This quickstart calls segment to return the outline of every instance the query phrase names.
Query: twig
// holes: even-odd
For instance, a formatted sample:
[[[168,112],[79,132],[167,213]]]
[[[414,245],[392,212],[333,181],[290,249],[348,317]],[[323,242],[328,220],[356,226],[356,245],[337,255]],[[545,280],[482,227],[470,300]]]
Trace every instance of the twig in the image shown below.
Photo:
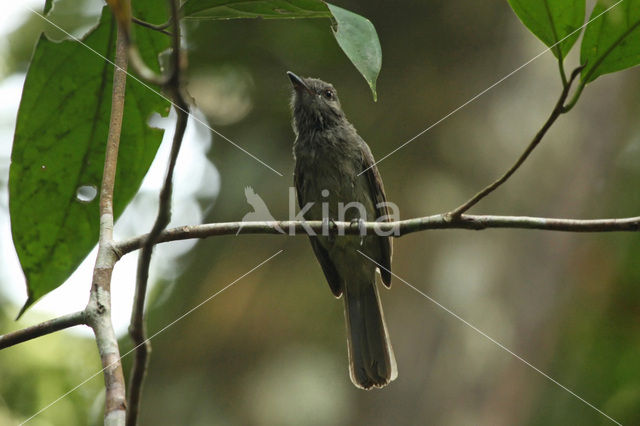
[[[110,287],[113,268],[118,259],[113,248],[113,194],[125,98],[127,59],[127,43],[123,31],[119,26],[117,36],[111,112],[103,175],[100,192],[99,208],[100,212],[100,231],[98,249],[89,302],[85,310],[87,323],[93,330],[104,370],[105,388],[105,424],[124,425],[126,413],[126,400],[124,379],[117,340],[111,321],[111,306]]]
[[[24,329],[9,333],[0,336],[0,350],[29,340],[30,340],[68,328],[80,325],[86,325],[85,311],[81,311],[66,315],[46,321]]]
[[[366,222],[361,225],[369,233],[376,232],[388,234],[393,237],[399,237],[415,232],[439,229],[456,229],[479,230],[498,228],[532,229],[583,233],[608,232],[632,232],[640,230],[640,217],[596,219],[574,219],[516,216],[482,215],[470,215],[464,214],[456,218],[448,218],[446,213],[392,222]],[[160,243],[190,239],[199,239],[217,236],[241,234],[282,234],[282,230],[297,235],[306,235],[311,231],[317,234],[321,233],[324,225],[322,221],[269,221],[267,222],[237,222],[217,223],[178,227],[165,230],[158,235],[156,242]],[[116,244],[115,249],[120,257],[142,247],[148,235],[142,235]],[[336,231],[347,235],[358,234],[361,229],[350,222],[333,222],[336,226]]]
[[[131,426],[136,426],[144,378],[146,374],[151,345],[146,336],[145,302],[151,257],[158,236],[169,224],[171,216],[172,180],[189,115],[189,104],[185,101],[181,88],[181,72],[182,62],[180,44],[180,29],[178,21],[178,5],[176,0],[170,0],[171,14],[174,23],[172,55],[172,65],[165,88],[169,93],[177,113],[176,127],[173,138],[171,152],[164,183],[159,196],[159,204],[157,217],[151,231],[144,239],[138,263],[137,280],[129,332],[136,348],[135,356],[132,367],[129,388],[129,399],[126,425]]]
[[[172,25],[172,22],[171,18],[168,22],[158,25],[152,24],[143,20],[139,19],[135,17],[132,17],[132,22],[141,26],[163,33],[163,34],[171,36],[173,34],[165,29]]]
[[[458,217],[463,213],[467,211],[481,200],[507,181],[525,161],[531,153],[537,146],[560,115],[567,112],[565,104],[571,88],[572,84],[582,71],[583,67],[578,67],[572,73],[569,82],[564,85],[560,96],[552,112],[547,120],[515,163],[499,178],[479,192],[466,202],[450,212],[448,214],[451,219]]]
[[[164,88],[173,84],[170,80],[174,77],[175,73],[173,69],[164,74],[158,74],[148,67],[141,55],[136,44],[128,36],[127,39],[129,62],[131,66],[140,77],[148,83],[154,84]],[[160,30],[167,27],[172,24],[174,25],[174,33],[164,32],[172,37],[174,50],[175,52],[175,46],[180,46],[180,33],[179,29],[178,14],[171,17],[167,23],[160,26],[154,26],[136,18],[132,18],[133,22],[146,26],[150,28]],[[168,0],[170,4],[170,8],[173,9],[173,0]]]

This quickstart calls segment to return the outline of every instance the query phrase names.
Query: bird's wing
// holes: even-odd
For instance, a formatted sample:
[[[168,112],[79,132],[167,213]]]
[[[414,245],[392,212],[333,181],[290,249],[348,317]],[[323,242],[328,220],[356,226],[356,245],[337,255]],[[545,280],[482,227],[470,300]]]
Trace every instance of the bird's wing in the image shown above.
[[[322,246],[315,236],[309,236],[309,237],[312,248],[321,266],[332,292],[336,297],[340,297],[342,293],[342,280],[339,274],[327,252]],[[296,189],[298,202],[300,209],[304,206],[302,195],[305,182],[305,177],[297,162],[294,174],[294,182]]]
[[[384,221],[389,222],[387,202],[382,180],[375,164],[374,158],[369,148],[365,142],[361,140],[362,158],[362,165],[369,184],[370,198],[374,202],[376,210],[377,218],[385,217]],[[377,237],[380,247],[380,258],[374,259],[384,268],[379,268],[383,283],[389,288],[391,285],[391,270],[392,242],[390,237]]]

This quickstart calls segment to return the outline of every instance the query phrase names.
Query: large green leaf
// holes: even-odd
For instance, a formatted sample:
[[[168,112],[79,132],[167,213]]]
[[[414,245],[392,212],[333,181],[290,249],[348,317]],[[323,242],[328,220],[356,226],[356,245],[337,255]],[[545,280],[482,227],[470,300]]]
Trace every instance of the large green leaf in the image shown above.
[[[552,48],[554,55],[560,59],[564,58],[576,41],[580,34],[579,28],[583,25],[585,16],[585,6],[586,0],[508,0],[511,7],[526,27],[546,45]]]
[[[599,1],[595,6],[590,19],[595,19],[598,15],[603,14],[586,27],[581,49],[581,63],[587,65],[582,73],[583,80],[588,83],[592,81],[601,75],[621,70],[640,64],[640,0],[623,0],[618,6],[612,1]],[[604,13],[608,8],[612,9]]]
[[[14,243],[27,281],[28,299],[22,311],[45,294],[59,286],[77,267],[97,242],[99,229],[98,196],[89,201],[92,187],[98,189],[101,183],[111,104],[113,66],[94,52],[114,60],[116,26],[108,8],[104,8],[99,24],[85,38],[83,42],[96,52],[75,41],[51,42],[43,34],[36,46],[25,82],[18,114],[12,153],[9,184],[11,225]],[[152,112],[167,113],[167,102],[130,78],[127,87],[114,201],[115,215],[119,215],[137,191],[161,141],[162,132],[146,125]],[[153,31],[138,31],[136,39],[145,57],[158,70],[157,54],[168,46],[169,38]],[[166,12],[151,0],[136,1],[136,15],[157,22],[166,19]]]
[[[337,27],[334,31],[334,35],[339,45],[368,83],[373,94],[374,100],[377,100],[376,81],[381,68],[382,60],[382,56],[381,47],[374,26],[369,20],[342,8],[329,4],[327,4],[337,23]]]
[[[377,98],[376,81],[381,68],[382,54],[379,40],[373,24],[366,18],[341,8],[319,0],[188,0],[182,5],[181,13],[187,19],[192,18],[216,20],[227,19],[254,18],[274,19],[331,18],[335,21],[334,34],[339,45],[356,68],[363,76],[369,85],[375,101]]]

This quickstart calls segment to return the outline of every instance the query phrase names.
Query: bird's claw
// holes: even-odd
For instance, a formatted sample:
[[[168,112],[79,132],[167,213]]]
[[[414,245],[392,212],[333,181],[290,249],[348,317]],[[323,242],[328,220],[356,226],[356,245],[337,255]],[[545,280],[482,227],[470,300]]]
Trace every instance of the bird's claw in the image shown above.
[[[337,233],[338,229],[337,225],[333,219],[329,218],[323,218],[322,223],[323,221],[323,232],[325,232],[330,242],[333,242]]]
[[[360,218],[355,218],[350,221],[350,226],[357,225],[358,229],[359,229],[360,241],[360,246],[362,246],[363,245],[366,234],[366,229],[365,222]]]

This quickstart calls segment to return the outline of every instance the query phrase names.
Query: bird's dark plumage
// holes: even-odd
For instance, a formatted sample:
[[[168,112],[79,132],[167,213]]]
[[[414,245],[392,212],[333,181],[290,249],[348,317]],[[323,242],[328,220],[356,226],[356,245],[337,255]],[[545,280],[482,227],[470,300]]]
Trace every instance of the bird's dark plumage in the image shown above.
[[[294,88],[292,100],[293,128],[296,135],[294,146],[295,167],[294,180],[299,204],[306,220],[373,221],[388,217],[386,198],[382,181],[369,148],[346,118],[339,102],[335,88],[330,84],[314,78],[301,78],[292,73],[288,74]],[[344,296],[351,378],[356,386],[366,389],[385,386],[397,376],[396,362],[389,339],[376,284],[375,274],[377,265],[357,251],[362,252],[382,266],[379,270],[384,284],[390,287],[392,246],[390,237],[377,235],[357,236],[318,235],[309,237],[312,247],[332,291],[336,297]]]

